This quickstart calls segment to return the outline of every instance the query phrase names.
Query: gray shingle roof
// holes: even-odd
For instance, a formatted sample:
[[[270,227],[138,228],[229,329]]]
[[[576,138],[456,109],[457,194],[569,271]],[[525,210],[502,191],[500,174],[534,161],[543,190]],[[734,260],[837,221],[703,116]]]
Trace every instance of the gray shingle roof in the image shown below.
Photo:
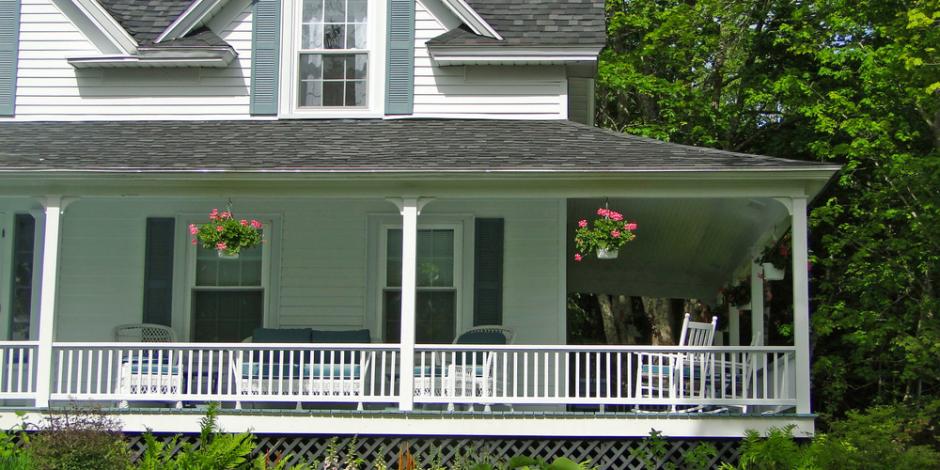
[[[153,42],[181,13],[187,9],[194,0],[97,0],[139,44],[148,44]]]
[[[503,37],[502,41],[476,35],[464,29],[456,29],[428,41],[429,46],[525,46],[604,46],[606,41],[604,0],[467,0],[468,4],[478,13]]]
[[[255,172],[266,171],[339,172],[419,172],[568,171],[574,172],[816,168],[820,164],[679,145],[617,133],[565,121],[407,119],[399,120],[362,120],[124,121],[82,122],[0,122],[0,171],[157,171],[186,172],[210,170]]]

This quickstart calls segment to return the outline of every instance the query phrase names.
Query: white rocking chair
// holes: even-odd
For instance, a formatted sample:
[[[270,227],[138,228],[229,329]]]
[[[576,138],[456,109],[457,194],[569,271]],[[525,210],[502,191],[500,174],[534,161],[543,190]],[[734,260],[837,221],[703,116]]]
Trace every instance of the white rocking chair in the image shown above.
[[[684,387],[683,391],[687,391],[690,396],[704,396],[706,384],[712,374],[711,367],[710,353],[690,352],[686,353],[638,353],[637,357],[639,366],[635,396],[639,398],[676,398],[679,394],[679,387]],[[684,319],[678,346],[712,346],[718,318],[713,316],[711,322],[695,322],[690,320],[690,314],[686,313]],[[676,405],[670,405],[671,410],[676,412]]]

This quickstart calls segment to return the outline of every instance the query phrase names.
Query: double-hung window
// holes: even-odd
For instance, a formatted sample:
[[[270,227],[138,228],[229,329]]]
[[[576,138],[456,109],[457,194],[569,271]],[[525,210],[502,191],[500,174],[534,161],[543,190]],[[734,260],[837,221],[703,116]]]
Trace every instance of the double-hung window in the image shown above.
[[[369,76],[370,53],[369,0],[303,0],[300,25],[299,44],[297,51],[297,61],[298,85],[296,95],[298,108],[367,108],[369,104]]]
[[[416,342],[421,343],[450,343],[454,338],[457,322],[458,291],[460,267],[460,234],[456,225],[419,228],[417,236],[416,305]],[[385,337],[387,341],[398,342],[400,338],[402,255],[402,230],[398,228],[385,228],[384,267],[382,293]]]
[[[243,249],[237,257],[220,257],[215,250],[206,249],[201,246],[194,247],[194,275],[191,290],[191,339],[196,342],[238,342],[252,335],[254,329],[263,326],[266,296],[267,276],[265,244],[248,249]]]

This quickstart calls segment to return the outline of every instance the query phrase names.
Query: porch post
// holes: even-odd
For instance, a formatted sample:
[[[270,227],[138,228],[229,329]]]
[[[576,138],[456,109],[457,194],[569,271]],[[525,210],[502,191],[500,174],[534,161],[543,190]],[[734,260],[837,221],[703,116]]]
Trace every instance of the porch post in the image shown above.
[[[792,201],[792,244],[794,331],[795,361],[797,413],[802,414],[807,414],[811,413],[810,394],[810,330],[808,281],[807,201],[806,197],[794,197]]]
[[[728,327],[729,335],[729,345],[734,346],[740,346],[740,312],[737,306],[729,306],[729,323]]]
[[[759,333],[762,340],[757,345],[764,345],[764,280],[762,274],[762,266],[757,262],[757,258],[752,261],[750,278],[751,286],[751,307],[752,343]]]
[[[401,411],[412,411],[414,406],[414,373],[416,286],[417,244],[417,219],[419,212],[419,198],[403,198],[400,208],[402,219],[402,260],[400,340],[400,397],[399,407]]]
[[[60,232],[60,221],[62,208],[62,198],[58,196],[50,196],[43,199],[44,213],[43,248],[41,279],[41,292],[40,296],[36,380],[36,392],[35,407],[44,408],[48,407],[51,388],[52,368],[52,345],[54,338],[54,317],[56,305]]]

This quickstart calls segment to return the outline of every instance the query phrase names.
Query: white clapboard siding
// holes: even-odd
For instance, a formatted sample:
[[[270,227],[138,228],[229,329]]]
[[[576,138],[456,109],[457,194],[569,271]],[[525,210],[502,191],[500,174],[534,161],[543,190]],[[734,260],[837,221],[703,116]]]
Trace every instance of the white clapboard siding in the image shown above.
[[[379,243],[367,227],[371,215],[383,215],[394,220],[399,214],[393,205],[381,199],[265,199],[236,201],[235,211],[280,215],[280,238],[271,241],[272,265],[272,320],[281,328],[370,329],[377,340],[375,312],[368,312],[369,304],[375,306],[378,293],[369,290],[370,264],[367,256],[370,244]],[[146,217],[203,214],[225,202],[220,200],[169,198],[83,198],[71,204],[63,222],[55,338],[60,341],[110,341],[113,326],[141,321]],[[504,267],[504,323],[516,331],[517,343],[564,344],[559,325],[565,322],[559,302],[561,286],[560,257],[565,255],[557,237],[562,216],[556,200],[440,199],[427,206],[422,216],[472,215],[478,217],[501,217],[505,220]],[[177,250],[188,250],[184,221],[178,225]],[[181,312],[174,313],[174,326],[183,341]],[[460,330],[472,325],[472,312],[465,311]],[[0,205],[0,211],[13,209]]]
[[[587,78],[570,78],[568,82],[568,119],[577,122],[588,125],[594,125],[594,107],[593,103],[594,97],[594,80]]]
[[[23,0],[16,106],[16,119],[58,119],[201,118],[239,118],[248,116],[249,86],[251,51],[251,19],[250,6],[235,16],[234,20],[216,33],[234,47],[239,56],[231,66],[225,69],[143,69],[77,70],[67,63],[68,57],[93,56],[100,54],[98,50],[51,0]]]
[[[550,67],[530,66],[522,67],[502,66],[498,67],[462,66],[439,67],[434,65],[425,44],[427,40],[445,33],[448,29],[424,3],[436,0],[416,0],[414,115],[419,116],[510,116],[517,118],[550,119],[564,118],[567,114],[566,77],[563,67]]]

